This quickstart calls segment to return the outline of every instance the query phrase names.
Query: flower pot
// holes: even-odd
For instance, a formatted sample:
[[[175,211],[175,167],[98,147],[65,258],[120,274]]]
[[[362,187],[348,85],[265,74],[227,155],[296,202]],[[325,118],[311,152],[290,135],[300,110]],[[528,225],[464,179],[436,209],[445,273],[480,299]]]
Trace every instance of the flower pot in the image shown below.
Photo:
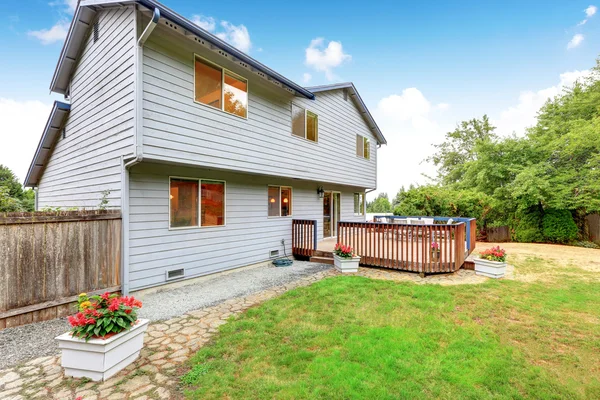
[[[487,260],[479,258],[475,258],[474,261],[475,267],[475,271],[476,275],[480,275],[485,276],[491,278],[500,278],[504,277],[506,268],[506,262],[500,262]]]
[[[350,273],[357,272],[360,260],[360,256],[350,257],[352,258],[346,258],[340,257],[334,254],[334,263],[336,270],[337,270],[343,273]]]
[[[140,318],[134,326],[107,339],[92,339],[88,341],[72,336],[70,332],[65,333],[57,337],[62,354],[62,366],[65,370],[65,375],[80,378],[85,377],[95,381],[102,381],[106,380],[133,362],[138,356],[143,346],[144,334],[148,326],[149,320]]]

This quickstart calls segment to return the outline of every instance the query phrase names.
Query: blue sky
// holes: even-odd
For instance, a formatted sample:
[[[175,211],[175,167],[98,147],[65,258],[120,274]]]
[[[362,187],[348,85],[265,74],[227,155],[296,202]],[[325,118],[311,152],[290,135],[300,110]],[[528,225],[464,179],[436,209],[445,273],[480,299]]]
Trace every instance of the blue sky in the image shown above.
[[[165,0],[164,4],[184,16],[204,23],[216,33],[241,46],[260,61],[298,83],[312,85],[341,81],[353,81],[391,143],[380,151],[378,189],[394,194],[401,185],[425,182],[420,173],[432,173],[432,168],[418,162],[432,152],[431,144],[439,141],[460,120],[488,114],[503,134],[520,133],[534,121],[535,112],[547,97],[586,73],[600,52],[600,17],[591,1],[464,1],[423,3],[414,1],[374,2],[320,2],[317,8],[282,2],[194,2],[179,0]],[[29,0],[4,4],[0,13],[0,116],[13,119],[13,130],[20,131],[18,142],[12,132],[3,131],[3,142],[12,144],[0,151],[0,163],[8,164],[23,179],[51,103],[60,96],[49,94],[48,88],[62,44],[60,36],[72,14],[73,0]],[[313,58],[306,58],[312,41]],[[23,125],[23,112],[28,121]],[[312,78],[305,82],[305,74]]]

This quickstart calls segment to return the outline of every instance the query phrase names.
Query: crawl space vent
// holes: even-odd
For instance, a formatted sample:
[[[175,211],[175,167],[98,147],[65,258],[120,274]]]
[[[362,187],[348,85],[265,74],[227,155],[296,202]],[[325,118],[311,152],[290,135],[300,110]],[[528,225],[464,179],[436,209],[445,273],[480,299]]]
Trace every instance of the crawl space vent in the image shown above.
[[[180,269],[170,270],[166,272],[166,281],[179,279],[184,277],[184,269],[182,268]]]
[[[278,257],[279,255],[279,250],[271,250],[270,252],[270,256],[271,258]]]

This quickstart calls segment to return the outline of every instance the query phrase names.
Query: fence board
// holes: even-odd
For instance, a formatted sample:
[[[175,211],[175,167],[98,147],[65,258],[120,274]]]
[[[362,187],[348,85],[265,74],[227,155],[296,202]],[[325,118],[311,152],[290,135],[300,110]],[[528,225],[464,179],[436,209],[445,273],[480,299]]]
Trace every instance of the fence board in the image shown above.
[[[68,301],[72,301],[80,292],[90,292],[118,288],[120,284],[121,254],[121,225],[120,212],[88,211],[41,213],[16,213],[0,214],[0,328],[52,318],[69,311]]]

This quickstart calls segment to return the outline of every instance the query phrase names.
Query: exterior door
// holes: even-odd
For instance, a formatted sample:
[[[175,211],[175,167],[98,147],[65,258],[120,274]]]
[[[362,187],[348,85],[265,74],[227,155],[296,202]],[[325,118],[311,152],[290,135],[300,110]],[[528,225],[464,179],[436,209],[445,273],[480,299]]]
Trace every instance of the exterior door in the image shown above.
[[[327,238],[332,236],[332,232],[331,228],[332,216],[331,208],[332,204],[332,192],[325,192],[323,200],[323,238]]]

